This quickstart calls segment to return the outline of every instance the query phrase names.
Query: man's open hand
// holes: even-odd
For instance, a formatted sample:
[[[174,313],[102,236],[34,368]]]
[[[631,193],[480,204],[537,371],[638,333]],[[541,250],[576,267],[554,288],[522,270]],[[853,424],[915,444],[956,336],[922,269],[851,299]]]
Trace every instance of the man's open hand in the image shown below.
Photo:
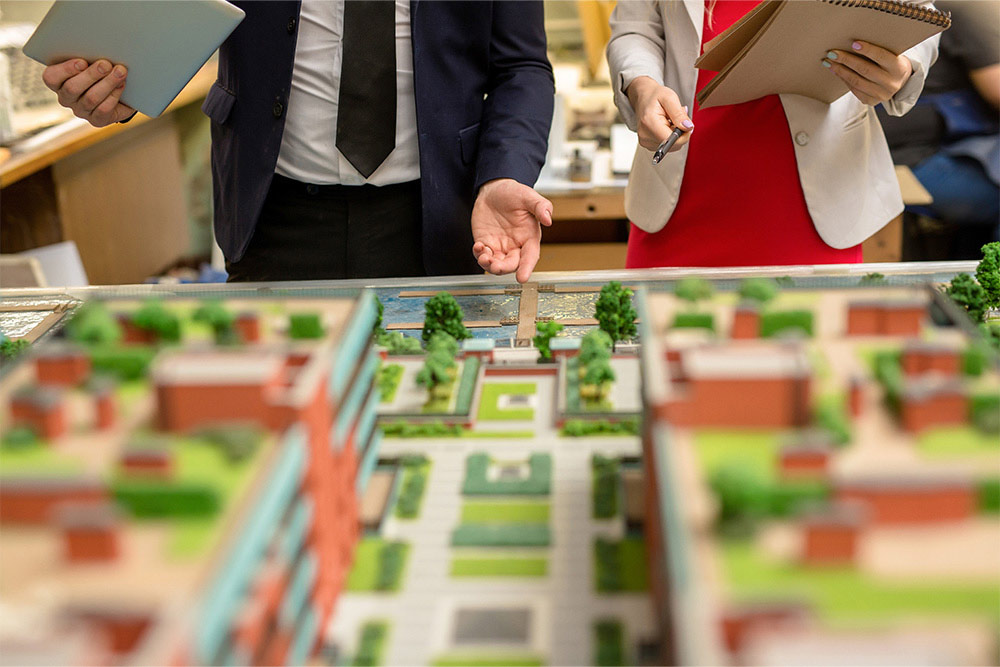
[[[480,189],[473,209],[471,223],[474,240],[473,252],[480,266],[496,276],[516,271],[516,279],[522,283],[528,280],[540,256],[541,225],[550,226],[552,222],[552,203],[527,186],[511,179],[498,179],[485,183]]]

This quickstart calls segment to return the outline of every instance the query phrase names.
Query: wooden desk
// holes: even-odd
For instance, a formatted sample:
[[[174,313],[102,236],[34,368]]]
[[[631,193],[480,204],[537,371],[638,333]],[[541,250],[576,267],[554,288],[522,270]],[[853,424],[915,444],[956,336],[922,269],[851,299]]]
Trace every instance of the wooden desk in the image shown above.
[[[553,202],[553,226],[544,230],[542,252],[536,271],[549,271],[621,269],[625,266],[627,222],[624,206],[624,187],[599,186],[589,189],[541,189],[540,193]]]
[[[215,62],[206,65],[159,118],[152,119],[138,114],[131,122],[100,128],[77,124],[37,148],[5,156],[0,165],[3,206],[0,210],[0,244],[6,254],[65,240],[75,240],[91,284],[139,283],[169,265],[188,252],[187,208],[181,161],[176,112],[203,99],[215,79]]]

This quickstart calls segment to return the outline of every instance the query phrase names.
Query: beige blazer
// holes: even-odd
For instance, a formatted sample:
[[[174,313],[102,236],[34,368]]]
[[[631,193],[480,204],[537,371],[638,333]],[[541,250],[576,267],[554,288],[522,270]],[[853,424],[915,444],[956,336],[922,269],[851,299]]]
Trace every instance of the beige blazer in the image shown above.
[[[903,204],[887,144],[873,108],[860,102],[853,94],[847,94],[829,105],[799,95],[780,95],[796,155],[800,180],[810,215],[821,238],[833,248],[846,248],[862,242],[903,211]],[[607,51],[617,106],[629,127],[636,130],[636,117],[624,90],[637,76],[647,76],[673,89],[687,106],[693,109],[697,74],[693,63],[700,53],[705,0],[620,0],[611,18],[612,35]],[[651,152],[641,147],[636,150],[625,198],[625,210],[631,221],[645,231],[656,232],[666,225],[678,201],[688,146],[669,154],[655,167],[651,161]],[[913,65],[913,74],[901,90],[884,105],[890,115],[903,115],[914,105],[923,87],[927,71],[937,58],[938,36],[934,37],[905,52]],[[718,156],[720,169],[725,169],[725,155]]]

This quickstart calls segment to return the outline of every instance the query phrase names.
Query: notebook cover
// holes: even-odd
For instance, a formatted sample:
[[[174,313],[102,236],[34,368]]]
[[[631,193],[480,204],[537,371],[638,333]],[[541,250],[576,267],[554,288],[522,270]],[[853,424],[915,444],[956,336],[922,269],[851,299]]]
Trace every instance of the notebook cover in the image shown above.
[[[820,63],[830,49],[851,50],[851,43],[856,39],[871,42],[899,54],[944,29],[934,24],[864,7],[839,5],[819,0],[800,0],[782,3],[764,26],[697,96],[701,108],[746,102],[771,94],[800,94],[829,104],[849,91],[848,86]]]

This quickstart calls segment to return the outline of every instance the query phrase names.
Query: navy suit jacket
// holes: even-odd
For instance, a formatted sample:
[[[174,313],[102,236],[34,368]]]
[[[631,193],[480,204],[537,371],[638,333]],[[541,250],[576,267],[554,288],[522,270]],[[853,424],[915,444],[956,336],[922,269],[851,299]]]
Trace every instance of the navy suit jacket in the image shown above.
[[[541,0],[471,1],[411,0],[411,16],[415,98],[421,175],[424,265],[429,274],[452,274],[481,271],[472,256],[471,212],[478,186],[492,179],[506,177],[533,186],[544,160],[553,106],[553,76],[547,57]],[[274,173],[281,140],[292,73],[300,2],[296,0],[234,2],[246,11],[246,18],[221,47],[218,79],[208,94],[202,109],[211,119],[216,238],[229,261],[239,260],[248,246]]]

